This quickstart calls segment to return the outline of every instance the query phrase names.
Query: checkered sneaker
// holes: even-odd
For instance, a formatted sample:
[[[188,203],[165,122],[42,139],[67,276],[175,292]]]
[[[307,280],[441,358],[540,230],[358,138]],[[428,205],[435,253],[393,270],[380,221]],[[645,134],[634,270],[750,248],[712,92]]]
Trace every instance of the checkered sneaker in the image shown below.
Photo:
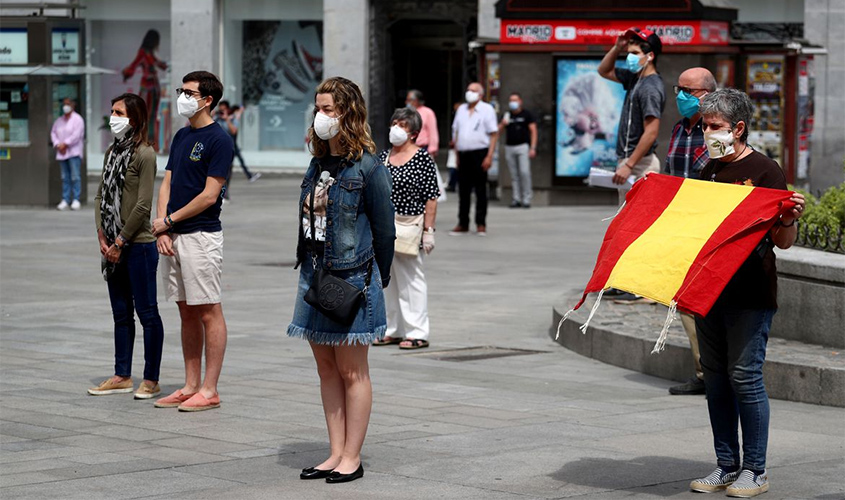
[[[750,470],[744,469],[734,483],[726,489],[727,496],[741,498],[750,498],[766,492],[769,490],[768,476],[766,471],[759,475],[757,475]]]
[[[739,471],[727,472],[718,466],[711,474],[703,478],[694,480],[690,484],[690,489],[693,491],[707,493],[723,490],[736,481]]]

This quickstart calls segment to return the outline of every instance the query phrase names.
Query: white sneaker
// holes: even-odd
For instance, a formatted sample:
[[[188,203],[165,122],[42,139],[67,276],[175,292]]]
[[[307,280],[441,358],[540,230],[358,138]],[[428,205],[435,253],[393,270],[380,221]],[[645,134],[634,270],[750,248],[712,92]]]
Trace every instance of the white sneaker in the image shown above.
[[[726,488],[727,497],[750,498],[759,495],[768,491],[769,487],[767,472],[765,471],[760,475],[756,475],[751,470],[743,469],[736,481]]]
[[[252,183],[258,180],[262,175],[260,172],[256,172],[249,178],[249,182]]]
[[[81,209],[81,205],[79,201],[74,199],[70,206],[71,210],[75,210],[74,211]]]
[[[56,207],[56,209],[60,211],[64,211],[68,209],[69,208],[69,204],[64,200],[62,200]]]

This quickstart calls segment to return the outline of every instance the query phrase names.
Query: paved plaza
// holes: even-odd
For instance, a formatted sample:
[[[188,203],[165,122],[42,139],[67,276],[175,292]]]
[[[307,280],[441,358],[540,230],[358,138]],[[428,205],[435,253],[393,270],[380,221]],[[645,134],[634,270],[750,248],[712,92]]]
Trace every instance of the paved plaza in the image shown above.
[[[106,286],[101,277],[91,203],[78,212],[3,207],[0,215],[0,499],[16,499],[412,499],[508,499],[563,498],[616,499],[705,498],[688,490],[690,480],[709,473],[715,464],[705,398],[670,396],[666,390],[673,383],[582,357],[556,344],[549,336],[553,306],[565,295],[577,294],[588,280],[612,207],[536,207],[528,210],[491,206],[487,238],[446,236],[456,221],[457,199],[453,193],[439,208],[437,247],[426,263],[432,331],[430,349],[407,352],[393,346],[371,348],[370,361],[374,392],[373,414],[363,453],[365,478],[342,486],[298,479],[299,469],[321,462],[329,453],[315,365],[307,343],[284,335],[292,310],[298,272],[294,270],[299,179],[288,177],[264,178],[252,185],[237,176],[232,185],[232,203],[224,208],[225,251],[223,307],[229,330],[229,342],[220,383],[221,409],[193,414],[154,408],[151,401],[133,401],[131,394],[91,397],[85,390],[113,373],[112,321]],[[845,499],[845,409],[773,400],[769,449],[770,491],[761,499]],[[158,295],[166,331],[161,381],[164,395],[182,386],[183,374],[177,309]],[[137,386],[143,370],[143,346],[139,324],[133,371]]]

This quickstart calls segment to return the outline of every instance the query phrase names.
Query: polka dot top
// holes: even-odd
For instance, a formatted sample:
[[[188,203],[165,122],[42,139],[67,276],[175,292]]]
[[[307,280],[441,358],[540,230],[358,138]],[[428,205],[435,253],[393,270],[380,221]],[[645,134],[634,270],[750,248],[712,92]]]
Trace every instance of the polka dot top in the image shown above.
[[[393,165],[389,163],[390,150],[383,151],[379,157],[391,174],[393,185],[391,196],[397,214],[410,216],[423,214],[425,210],[425,203],[429,200],[436,200],[440,195],[436,172],[436,165],[429,154],[424,149],[419,149],[411,159],[403,165]]]

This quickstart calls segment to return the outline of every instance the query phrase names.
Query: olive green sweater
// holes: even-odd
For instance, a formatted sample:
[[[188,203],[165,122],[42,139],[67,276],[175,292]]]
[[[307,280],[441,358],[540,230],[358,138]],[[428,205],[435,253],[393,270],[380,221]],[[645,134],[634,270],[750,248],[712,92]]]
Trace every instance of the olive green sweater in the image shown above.
[[[123,228],[120,235],[129,242],[138,243],[147,243],[157,241],[151,231],[150,219],[154,187],[157,168],[155,152],[151,146],[143,145],[137,147],[130,160],[125,176],[120,212]],[[100,208],[103,184],[101,179],[95,199],[94,209],[96,226],[98,230],[102,228],[102,218]],[[110,152],[110,148],[105,154],[104,167]]]

